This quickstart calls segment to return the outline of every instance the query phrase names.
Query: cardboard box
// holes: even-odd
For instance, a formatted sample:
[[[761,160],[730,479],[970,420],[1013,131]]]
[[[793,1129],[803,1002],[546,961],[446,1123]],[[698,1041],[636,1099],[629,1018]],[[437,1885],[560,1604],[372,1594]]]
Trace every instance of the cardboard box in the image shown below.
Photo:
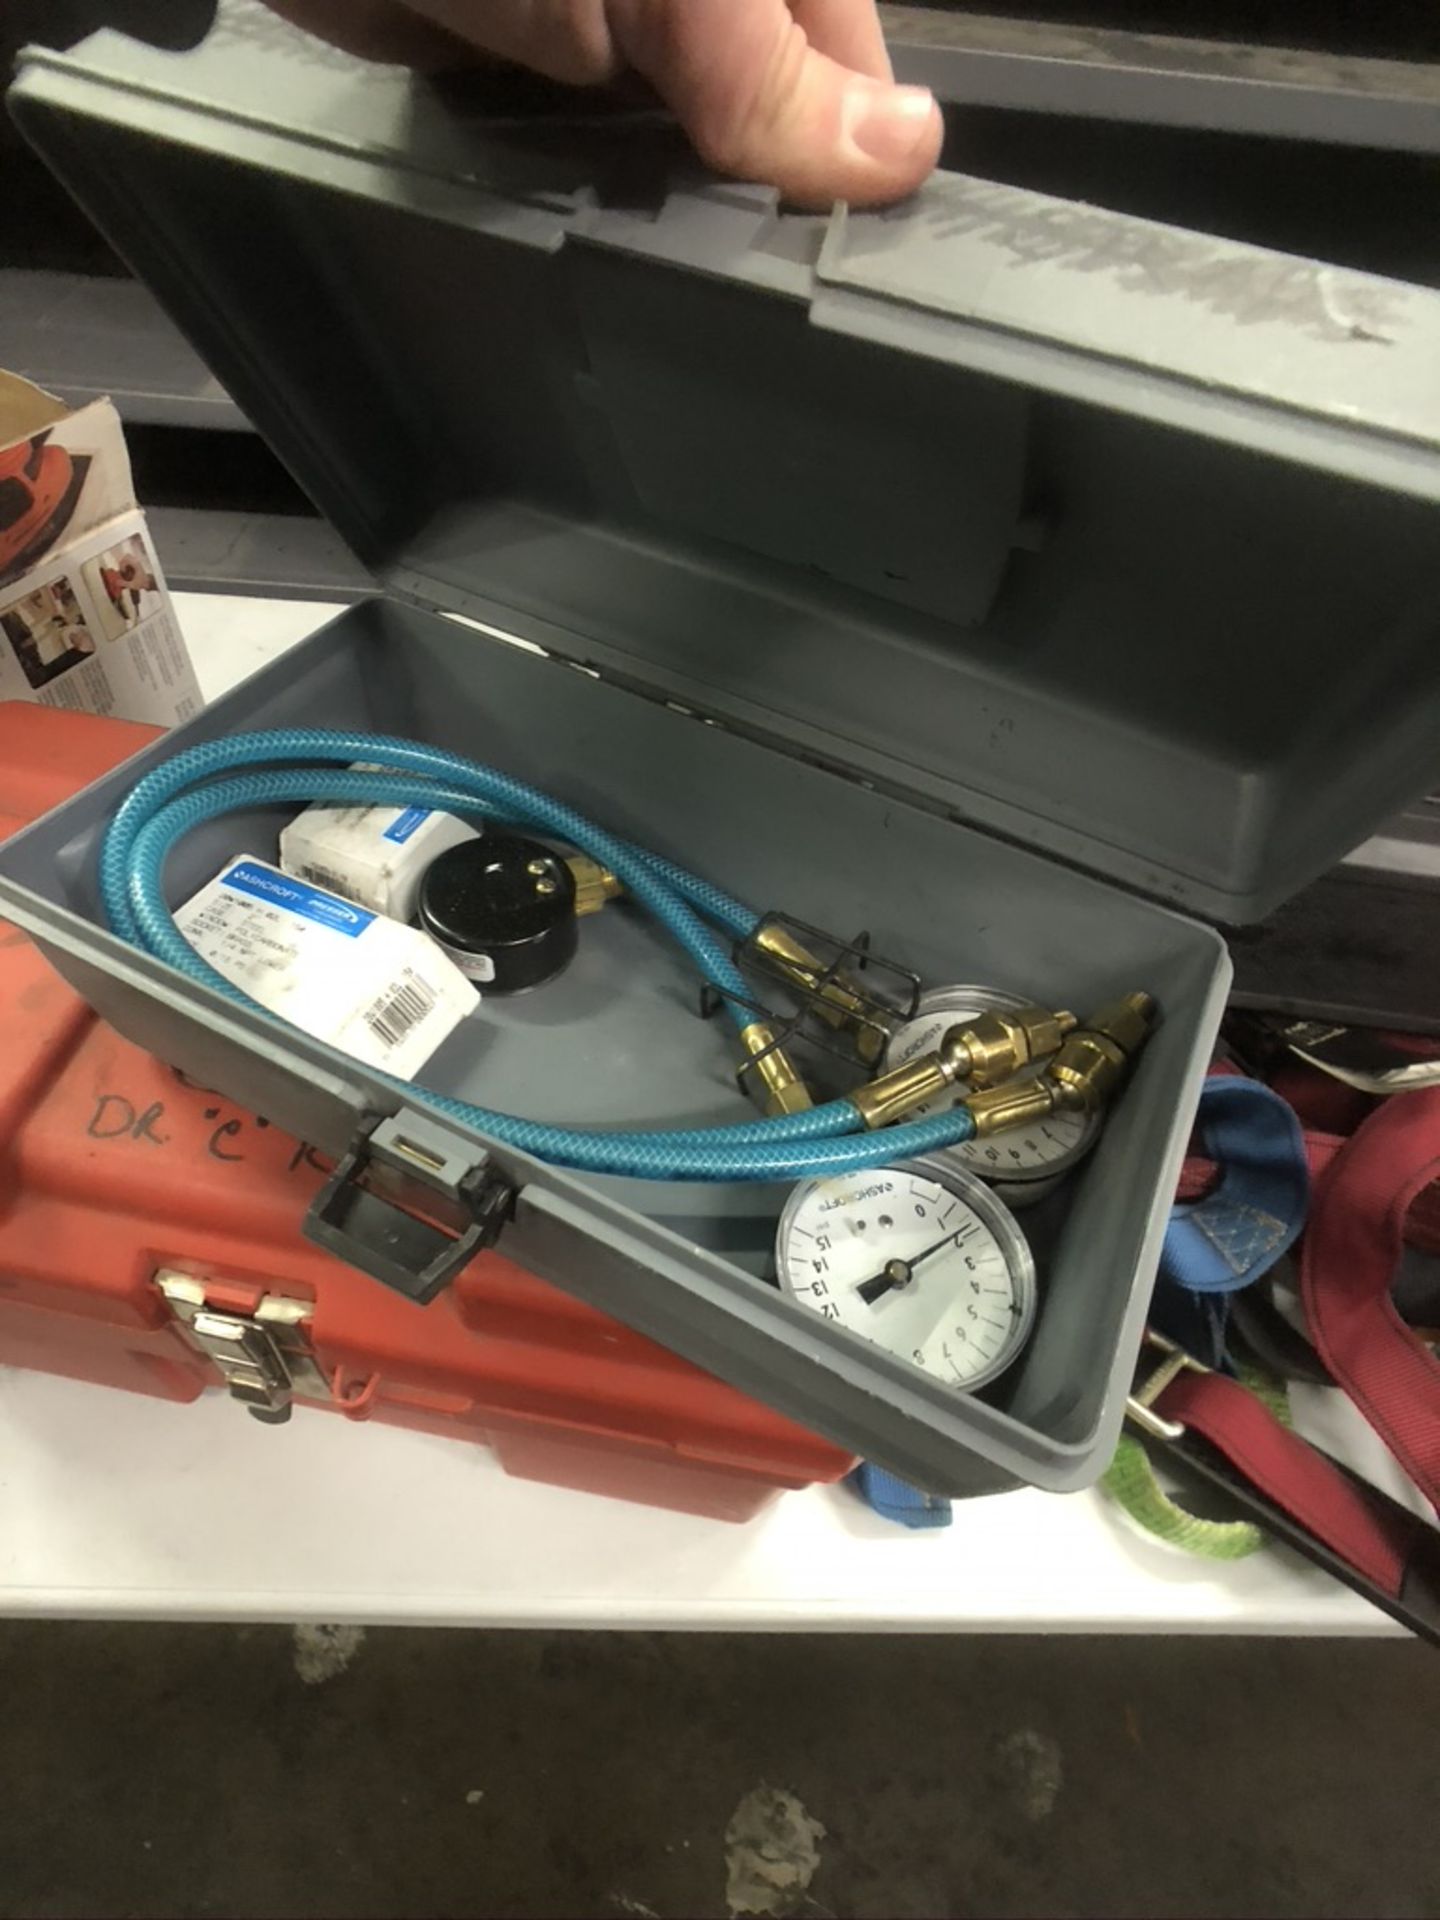
[[[204,704],[134,488],[122,427],[114,405],[102,399],[73,412],[57,399],[16,376],[0,373],[0,700],[17,700],[168,726],[191,717]]]

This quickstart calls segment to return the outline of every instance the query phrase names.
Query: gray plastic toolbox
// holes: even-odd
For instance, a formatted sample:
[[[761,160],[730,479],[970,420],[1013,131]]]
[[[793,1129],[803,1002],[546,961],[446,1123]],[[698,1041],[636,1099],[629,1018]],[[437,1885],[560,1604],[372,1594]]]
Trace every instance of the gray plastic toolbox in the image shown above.
[[[789,1303],[764,1278],[780,1191],[590,1180],[496,1149],[489,1160],[521,1188],[503,1251],[773,1405],[934,1491],[1085,1486],[1112,1451],[1169,1203],[1230,973],[1215,921],[1258,916],[1301,886],[1440,772],[1435,698],[1440,677],[1440,300],[1411,288],[953,175],[887,214],[795,215],[764,190],[706,180],[658,116],[500,121],[462,92],[335,57],[252,8],[230,6],[205,48],[175,57],[102,33],[69,56],[32,55],[12,99],[22,124],[387,590],[0,851],[0,902],[123,1033],[338,1155],[398,1099],[357,1065],[174,975],[103,930],[94,885],[98,834],[145,760],[235,730],[292,723],[402,731],[502,765],[766,907],[873,940],[933,982],[985,980],[1083,1010],[1135,986],[1155,993],[1165,1017],[1085,1170],[1040,1244],[1042,1310],[1025,1357],[990,1394],[966,1399]],[[586,925],[580,961],[542,997],[486,1007],[426,1070],[435,1086],[515,1111],[592,1123],[739,1118],[726,1036],[695,1018],[693,977],[648,926],[613,911]],[[174,865],[178,898],[239,847],[274,848],[274,817],[202,831]],[[430,1144],[452,1188],[488,1147],[411,1109],[400,1125]]]
[[[984,11],[925,5],[881,5],[881,16],[898,80],[931,87],[942,100],[962,105],[1216,130],[1286,140],[1432,152],[1440,148],[1440,72],[1419,14],[1405,22],[1389,9],[1343,9],[1344,32],[1336,32],[1334,19],[1318,23],[1318,37],[1340,40],[1346,50],[1316,46],[1317,23],[1297,19],[1285,27],[1302,45],[1268,44],[1177,7],[1180,35],[1093,24],[1096,9],[1075,6],[1067,19],[997,17]],[[1348,50],[1369,37],[1370,43],[1412,45],[1414,58],[1378,58]],[[1369,13],[1375,15],[1373,36],[1365,33]]]

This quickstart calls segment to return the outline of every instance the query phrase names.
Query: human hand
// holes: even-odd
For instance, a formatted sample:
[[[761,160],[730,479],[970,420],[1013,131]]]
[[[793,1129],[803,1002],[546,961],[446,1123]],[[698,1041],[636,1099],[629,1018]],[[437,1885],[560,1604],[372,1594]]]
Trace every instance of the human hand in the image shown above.
[[[919,186],[937,163],[942,135],[940,111],[926,89],[894,86],[874,0],[269,0],[291,21],[365,56],[435,67],[466,48],[521,65],[557,81],[581,86],[606,83],[633,72],[649,82],[674,113],[704,159],[720,173],[773,185],[797,205],[824,206],[839,198],[864,206],[894,201]]]

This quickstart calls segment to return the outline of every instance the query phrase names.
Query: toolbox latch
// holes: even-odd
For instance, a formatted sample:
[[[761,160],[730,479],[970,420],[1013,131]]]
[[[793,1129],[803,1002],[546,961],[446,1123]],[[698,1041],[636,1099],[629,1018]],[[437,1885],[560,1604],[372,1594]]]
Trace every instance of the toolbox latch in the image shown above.
[[[309,1240],[420,1305],[429,1304],[479,1252],[493,1246],[513,1210],[517,1190],[482,1153],[433,1119],[408,1113],[368,1123],[307,1212],[303,1230]]]
[[[216,1365],[230,1394],[257,1419],[268,1424],[280,1424],[291,1418],[294,1394],[328,1401],[331,1390],[318,1366],[308,1338],[313,1302],[279,1295],[264,1295],[249,1314],[211,1305],[202,1282],[188,1275],[165,1271],[158,1274],[155,1282],[193,1345]]]

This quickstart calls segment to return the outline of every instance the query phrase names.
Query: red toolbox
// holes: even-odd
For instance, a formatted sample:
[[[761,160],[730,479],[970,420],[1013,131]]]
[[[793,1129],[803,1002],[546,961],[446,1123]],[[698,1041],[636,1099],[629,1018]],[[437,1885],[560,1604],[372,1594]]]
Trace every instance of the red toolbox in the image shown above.
[[[851,1457],[493,1253],[481,1254],[448,1292],[423,1312],[304,1241],[299,1222],[330,1168],[304,1145],[125,1043],[64,985],[21,932],[0,921],[0,1362],[189,1403],[209,1387],[225,1387],[262,1419],[282,1422],[295,1404],[488,1444],[511,1474],[729,1520],[746,1520],[780,1491],[842,1476]],[[152,737],[143,726],[28,705],[0,703],[0,837],[62,801]]]

